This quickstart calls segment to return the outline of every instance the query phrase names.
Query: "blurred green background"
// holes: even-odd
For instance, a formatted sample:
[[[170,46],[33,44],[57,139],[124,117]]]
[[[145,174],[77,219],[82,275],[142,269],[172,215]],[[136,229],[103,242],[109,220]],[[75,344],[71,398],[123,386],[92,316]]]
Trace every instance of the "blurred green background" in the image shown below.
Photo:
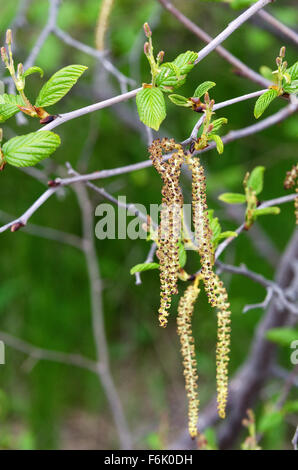
[[[168,328],[164,330],[158,327],[159,279],[157,270],[142,274],[142,285],[137,286],[129,271],[132,266],[145,260],[150,245],[142,240],[97,240],[96,244],[104,288],[103,295],[106,330],[113,374],[137,448],[165,448],[186,425],[187,413],[182,370],[175,324],[175,300]],[[92,337],[88,278],[83,254],[72,247],[30,235],[21,231],[13,234],[8,231],[0,235],[0,329],[41,347],[82,354],[94,359],[95,351]],[[25,355],[6,347],[6,365],[0,366],[0,448],[43,449],[68,448],[118,448],[118,440],[106,399],[96,376],[82,369],[43,361],[32,363]],[[240,225],[226,213],[226,207],[216,199],[222,191],[241,191],[244,174],[257,165],[266,165],[265,184],[262,199],[285,195],[282,179],[297,157],[298,116],[292,118],[251,137],[228,144],[220,158],[214,150],[205,154],[202,160],[208,173],[208,204],[215,209],[225,231]],[[68,161],[75,167],[89,153],[88,171],[118,167],[147,159],[144,131],[137,119],[135,101],[130,101],[120,108],[107,109],[69,122],[57,129],[63,143],[52,159],[46,162],[46,170],[51,177],[57,176],[56,167]],[[140,83],[149,80],[149,71],[143,52],[142,24],[147,21],[152,25],[155,51],[164,49],[168,61],[187,49],[198,50],[204,45],[158,5],[157,1],[115,0],[107,37],[111,59],[120,70]],[[72,92],[51,110],[62,113],[120,93],[114,77],[107,76],[95,59],[67,45],[50,35],[35,62],[45,70],[46,79],[60,67],[79,62],[90,67]],[[231,302],[233,323],[231,369],[232,374],[246,357],[255,328],[264,311],[257,309],[242,315],[243,305],[263,301],[265,290],[248,279],[224,274]],[[253,21],[247,23],[224,42],[225,47],[255,70],[264,64],[272,67],[281,45],[287,45],[286,57],[290,66],[296,59],[294,47]],[[202,294],[195,308],[194,333],[198,347],[201,408],[215,391],[216,318]],[[216,81],[212,96],[217,102],[257,90],[258,86],[233,74],[231,66],[213,52],[192,71],[181,93],[190,97],[198,84],[206,80]],[[1,176],[1,210],[15,216],[22,214],[45,189],[42,183],[13,167],[6,167]],[[93,47],[100,0],[63,0],[60,7],[58,25],[73,37]],[[152,168],[102,181],[115,196],[126,194],[128,202],[138,202],[147,206],[160,201],[161,180]],[[51,198],[32,218],[33,223],[80,235],[81,231],[80,212],[72,188]],[[176,1],[175,5],[214,37],[238,13],[227,5],[196,0]],[[27,21],[15,34],[15,60],[24,61],[35,42],[47,18],[48,0],[32,0],[29,7]],[[257,225],[267,243],[279,255],[284,249],[295,227],[293,204],[282,205],[280,215],[263,217]],[[242,263],[271,279],[275,268],[262,252],[257,252],[251,234],[243,234],[227,250],[222,259],[237,265]],[[182,108],[177,108],[167,100],[168,116],[161,129],[161,133],[183,141],[189,134],[198,117]],[[294,414],[290,413],[268,428],[260,444],[265,449],[288,449],[294,430]],[[223,132],[253,124],[253,99],[222,110],[216,116],[226,116],[229,121]],[[280,395],[281,382],[272,380],[264,390],[255,409],[259,423]],[[297,24],[298,11],[294,1],[276,2],[271,10],[276,17],[293,27]],[[3,45],[6,28],[11,26],[19,5],[17,0],[1,1],[0,28]],[[34,120],[20,127],[13,118],[2,127],[6,138],[38,129],[39,125]],[[278,362],[285,368],[291,369],[289,347],[279,346]],[[28,79],[29,96],[35,96],[41,85],[40,77],[34,75]],[[191,272],[199,266],[196,257],[189,256],[187,269]],[[283,102],[276,100],[264,117],[284,106]],[[92,191],[91,196],[94,207],[102,200]],[[184,180],[185,196],[189,195],[189,182]],[[291,403],[296,399],[294,390],[289,396]]]

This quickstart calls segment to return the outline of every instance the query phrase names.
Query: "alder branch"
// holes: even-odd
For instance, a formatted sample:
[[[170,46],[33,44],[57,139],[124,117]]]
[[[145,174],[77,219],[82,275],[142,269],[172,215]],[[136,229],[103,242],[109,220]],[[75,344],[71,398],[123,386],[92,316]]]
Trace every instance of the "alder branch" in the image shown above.
[[[282,23],[269,13],[267,11],[261,10],[256,14],[263,20],[267,23],[277,31],[290,39],[297,45],[298,45],[298,34],[293,30],[287,26]]]
[[[221,46],[217,46],[214,50],[223,58],[232,65],[234,66],[239,75],[245,77],[258,84],[262,86],[268,86],[270,82],[250,68],[245,64],[233,55],[227,50]],[[161,5],[166,9],[182,24],[193,33],[200,39],[207,43],[211,43],[213,39],[203,30],[184,15],[168,0],[158,0]]]
[[[272,0],[259,0],[251,6],[234,20],[215,38],[206,46],[199,52],[195,63],[198,63],[204,58],[208,55],[220,44],[225,40],[237,29],[244,23],[261,9],[268,4],[272,2]]]
[[[93,336],[96,348],[98,368],[98,376],[104,389],[117,430],[122,449],[132,449],[132,440],[130,432],[127,425],[120,398],[113,380],[110,368],[108,350],[104,324],[102,296],[102,284],[96,250],[94,237],[93,214],[92,206],[86,189],[84,185],[78,185],[74,187],[81,211],[82,223],[84,251],[90,284],[90,292]]]
[[[73,38],[67,33],[56,26],[53,30],[53,33],[66,44],[72,47],[85,53],[86,54],[95,58],[100,62],[107,72],[114,76],[120,83],[125,83],[135,85],[136,81],[126,76],[117,69],[105,56],[106,52],[96,50],[96,49],[89,46]]]
[[[27,69],[33,65],[45,42],[48,37],[54,30],[56,26],[60,0],[49,0],[49,12],[47,22],[44,28],[40,34],[38,38],[29,55],[24,64],[24,68]]]
[[[53,350],[49,350],[35,346],[10,334],[0,330],[0,339],[7,345],[25,354],[38,361],[40,360],[56,362],[68,365],[73,365],[77,367],[89,370],[95,373],[97,372],[97,366],[96,362],[89,359],[81,355],[77,354],[73,354],[61,352]]]
[[[291,302],[287,299],[286,295],[280,287],[276,283],[272,281],[267,279],[262,275],[250,270],[243,264],[240,266],[235,266],[224,263],[217,260],[216,265],[222,270],[233,274],[237,274],[245,276],[249,278],[255,282],[263,286],[267,289],[270,288],[275,294],[279,299],[284,308],[288,309],[292,314],[298,315],[298,308]]]
[[[294,193],[286,196],[284,196],[277,198],[272,199],[261,203],[258,207],[259,209],[263,208],[270,207],[282,204],[289,202],[294,201],[298,194]],[[219,257],[229,244],[235,240],[235,237],[229,237],[219,244],[216,250],[215,255],[215,259],[218,259]],[[245,225],[243,222],[235,231],[238,235],[244,231],[245,229]]]
[[[82,116],[101,109],[112,106],[115,104],[125,101],[136,96],[136,94],[143,88],[139,88],[133,90],[126,93],[121,94],[117,96],[82,108],[63,114],[59,115],[56,119],[38,130],[51,130],[68,121]]]

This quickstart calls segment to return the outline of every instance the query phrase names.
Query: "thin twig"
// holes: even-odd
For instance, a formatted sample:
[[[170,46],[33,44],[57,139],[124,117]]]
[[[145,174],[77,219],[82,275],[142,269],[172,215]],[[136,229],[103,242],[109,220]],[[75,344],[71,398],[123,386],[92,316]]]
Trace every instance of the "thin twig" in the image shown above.
[[[104,324],[102,297],[102,284],[95,246],[93,219],[93,209],[86,189],[84,185],[76,185],[75,190],[81,211],[83,235],[84,241],[84,250],[90,284],[91,309],[92,317],[93,336],[96,348],[98,367],[98,375],[106,394],[117,430],[122,449],[132,449],[132,440],[124,414],[121,402],[111,374],[108,350]]]
[[[223,58],[228,62],[234,66],[239,75],[245,77],[258,84],[262,86],[268,86],[270,82],[250,68],[245,64],[233,55],[227,50],[221,46],[217,46],[214,50]],[[158,0],[163,6],[166,9],[182,24],[199,38],[206,43],[211,43],[212,37],[207,34],[202,28],[198,26],[194,23],[188,18],[184,15],[168,0]]]
[[[206,46],[201,50],[199,51],[198,56],[195,63],[198,63],[204,58],[208,55],[220,44],[225,40],[237,29],[245,22],[260,10],[268,4],[272,2],[272,0],[259,0],[251,6],[234,20],[215,38]]]
[[[89,370],[96,373],[97,371],[97,366],[96,362],[78,354],[72,354],[51,350],[40,348],[7,333],[0,330],[0,339],[7,345],[37,360],[43,360],[56,362],[64,364],[71,365]]]
[[[216,264],[221,270],[229,272],[233,274],[237,274],[245,276],[265,287],[266,289],[269,288],[276,294],[284,308],[288,309],[292,314],[298,315],[298,308],[293,303],[289,301],[281,288],[276,283],[272,281],[267,279],[262,275],[250,270],[243,264],[240,266],[235,266],[226,264],[217,260]]]
[[[281,33],[285,36],[292,40],[297,46],[298,44],[298,36],[297,32],[296,32],[287,26],[282,23],[269,13],[267,11],[261,10],[258,12],[258,16],[272,27],[277,31]]]

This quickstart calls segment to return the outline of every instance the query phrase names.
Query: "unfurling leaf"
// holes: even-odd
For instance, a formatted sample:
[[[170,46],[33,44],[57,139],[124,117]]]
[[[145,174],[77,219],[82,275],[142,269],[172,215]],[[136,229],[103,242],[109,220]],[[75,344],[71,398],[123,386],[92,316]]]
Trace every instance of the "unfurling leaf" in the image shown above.
[[[20,111],[19,107],[17,106],[24,106],[24,103],[22,99],[19,95],[15,95],[3,94],[4,95],[0,95],[0,123],[5,121],[16,114],[16,113]]]
[[[158,130],[162,121],[166,118],[166,109],[164,97],[162,91],[156,87],[150,88],[144,88],[137,93],[136,100],[137,106],[140,119],[143,123],[154,130]]]
[[[247,186],[253,190],[256,194],[257,195],[262,192],[263,188],[263,184],[265,167],[261,166],[258,166],[253,169],[247,181]]]
[[[267,331],[266,336],[269,340],[282,346],[289,347],[293,341],[298,340],[298,330],[293,328],[287,328],[277,327],[279,328],[274,328]]]
[[[195,91],[193,97],[200,98],[205,95],[206,92],[210,89],[216,85],[216,83],[211,81],[205,81],[198,86]]]
[[[213,134],[208,134],[208,140],[213,140],[216,144],[217,153],[222,154],[224,149],[224,145],[222,140],[219,135]]]
[[[40,107],[44,107],[52,105],[59,101],[62,97],[63,98],[74,85],[82,74],[87,68],[86,66],[78,65],[70,65],[61,69],[54,74],[44,85],[40,91],[36,101],[35,106]]]
[[[26,77],[30,75],[35,73],[39,73],[42,78],[44,74],[43,69],[37,66],[33,66],[29,68],[23,73],[23,77]]]
[[[175,105],[185,107],[191,107],[192,105],[190,101],[185,97],[181,95],[176,94],[172,94],[168,96],[169,98]]]
[[[194,66],[194,63],[197,57],[197,52],[188,51],[184,53],[179,55],[174,61],[170,63],[166,63],[161,66],[160,71],[156,78],[156,82],[157,86],[161,88],[165,92],[169,92],[181,86],[185,83],[187,74],[191,71]]]
[[[262,114],[263,114],[266,109],[275,98],[278,97],[278,91],[274,89],[270,89],[267,91],[259,97],[255,104],[254,111],[254,115],[257,120]]]
[[[272,206],[272,207],[263,208],[259,209],[255,209],[253,212],[253,217],[255,218],[259,216],[266,215],[278,215],[280,212],[280,208],[276,206]]]
[[[212,133],[215,132],[216,132],[220,129],[222,125],[227,123],[229,121],[225,118],[219,118],[211,122],[212,126]]]
[[[60,137],[55,133],[48,131],[40,131],[12,138],[5,143],[2,148],[5,162],[17,167],[21,167],[32,166],[51,155],[57,148],[60,144]]]
[[[220,200],[226,203],[231,204],[242,204],[246,202],[246,197],[244,194],[238,193],[223,193],[217,198]]]
[[[154,269],[158,269],[159,268],[159,264],[157,263],[140,263],[142,264],[138,264],[131,268],[130,273],[132,275],[138,273],[136,272],[141,272]]]

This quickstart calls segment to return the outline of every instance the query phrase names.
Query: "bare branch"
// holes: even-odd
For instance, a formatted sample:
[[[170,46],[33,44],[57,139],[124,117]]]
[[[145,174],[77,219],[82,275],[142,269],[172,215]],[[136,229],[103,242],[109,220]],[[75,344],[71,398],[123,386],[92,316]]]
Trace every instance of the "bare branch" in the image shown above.
[[[5,332],[0,331],[0,339],[7,345],[39,361],[40,360],[51,361],[69,365],[73,365],[82,368],[87,369],[97,374],[97,364],[93,361],[78,354],[72,354],[51,350],[40,348],[13,336]]]
[[[267,86],[271,83],[263,77],[250,68],[224,48],[221,46],[217,46],[214,50],[223,58],[228,62],[234,66],[239,75],[243,76],[258,84],[262,86]],[[166,9],[180,22],[200,39],[207,43],[211,43],[213,39],[203,30],[184,15],[168,0],[158,0],[163,6]]]
[[[258,208],[263,208],[270,207],[293,201],[298,196],[294,193],[289,195],[269,200],[262,203],[260,205]],[[234,241],[235,237],[231,237],[226,239],[221,243],[219,244],[215,253],[215,258],[218,259],[219,257],[229,244],[233,241]],[[238,235],[245,229],[245,226],[243,222],[236,230],[235,230]]]
[[[135,86],[135,80],[131,79],[132,78],[127,77],[123,74],[105,57],[106,53],[102,51],[99,51],[71,37],[69,34],[57,27],[56,26],[52,32],[66,44],[79,50],[97,59],[102,65],[111,75],[115,76],[120,83],[127,83]]]
[[[39,130],[51,130],[64,123],[68,121],[84,115],[113,105],[127,100],[136,96],[136,94],[143,88],[139,88],[123,94],[122,94],[104,101],[99,102],[82,108],[80,108],[74,111],[59,115],[56,119],[43,127]]]
[[[289,310],[292,314],[298,315],[298,307],[297,307],[287,299],[286,295],[280,287],[274,282],[267,279],[263,276],[250,270],[243,264],[239,267],[231,265],[226,264],[217,260],[216,264],[221,270],[229,272],[235,274],[239,274],[245,276],[258,283],[266,288],[270,288],[275,294],[279,299],[283,307]]]
[[[107,344],[104,325],[102,297],[102,284],[95,246],[94,236],[93,215],[92,205],[89,199],[87,191],[84,185],[76,185],[75,190],[81,211],[84,243],[84,249],[90,285],[90,290],[93,336],[96,347],[98,367],[98,375],[104,389],[114,419],[122,449],[132,449],[132,439],[128,428],[119,396],[111,374]]]
[[[266,11],[262,10],[258,11],[258,16],[272,27],[283,35],[288,38],[292,41],[297,45],[298,45],[298,34],[293,30],[287,26],[282,23],[273,16]]]
[[[245,22],[255,14],[261,9],[268,4],[272,2],[272,0],[259,0],[251,6],[234,20],[214,39],[205,47],[198,53],[198,57],[194,63],[198,63],[204,58],[208,55],[220,44],[226,39],[237,29]]]

